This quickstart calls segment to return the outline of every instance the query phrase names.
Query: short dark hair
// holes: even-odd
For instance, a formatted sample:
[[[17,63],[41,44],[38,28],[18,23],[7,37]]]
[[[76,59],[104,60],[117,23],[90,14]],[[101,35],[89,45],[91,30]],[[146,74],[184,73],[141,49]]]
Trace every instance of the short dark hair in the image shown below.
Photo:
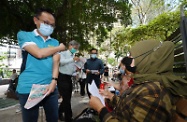
[[[126,66],[130,66],[131,64],[133,59],[129,57],[124,57],[121,61],[122,64]]]
[[[91,48],[93,49],[90,49],[90,54],[93,50],[97,50],[96,51],[98,54],[98,50],[95,48]]]
[[[35,17],[39,17],[40,16],[42,12],[46,12],[50,14],[55,18],[55,16],[52,10],[48,8],[38,8],[40,9],[36,9],[34,16]]]

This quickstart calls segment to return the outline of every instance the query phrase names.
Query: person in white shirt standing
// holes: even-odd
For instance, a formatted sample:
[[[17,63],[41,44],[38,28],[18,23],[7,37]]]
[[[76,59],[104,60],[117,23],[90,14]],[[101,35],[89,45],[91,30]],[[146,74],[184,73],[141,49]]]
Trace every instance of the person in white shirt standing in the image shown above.
[[[61,120],[62,122],[63,118],[62,114],[64,111],[65,115],[65,121],[67,122],[71,122],[72,120],[72,112],[71,105],[72,87],[72,80],[71,78],[73,74],[76,70],[75,62],[79,61],[79,57],[75,55],[75,54],[79,48],[79,43],[73,40],[69,42],[68,50],[64,51],[60,53],[60,58],[59,73],[58,80],[57,84],[59,92],[63,99],[63,100],[60,105],[58,110],[59,116],[59,120]]]
[[[80,66],[81,67],[77,67],[79,80],[78,81],[80,85],[80,93],[81,97],[84,97],[85,95],[85,91],[86,77],[86,73],[82,70],[84,69],[84,65],[87,59],[82,57],[80,57],[80,61],[78,62]]]

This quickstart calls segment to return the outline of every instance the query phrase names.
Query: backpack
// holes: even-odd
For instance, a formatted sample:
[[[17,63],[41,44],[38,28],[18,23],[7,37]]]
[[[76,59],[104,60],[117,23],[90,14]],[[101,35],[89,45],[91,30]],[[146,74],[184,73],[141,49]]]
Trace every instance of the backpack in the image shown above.
[[[7,93],[7,97],[9,98],[18,99],[17,95],[16,94],[16,90],[18,82],[19,76],[16,78],[12,81],[13,80],[10,81]],[[27,51],[23,51],[22,49],[22,56],[23,58],[20,70],[20,74],[25,70],[26,66],[26,64],[28,53]]]
[[[79,115],[75,117],[73,122],[100,122],[98,114],[94,109],[90,108],[85,108]]]

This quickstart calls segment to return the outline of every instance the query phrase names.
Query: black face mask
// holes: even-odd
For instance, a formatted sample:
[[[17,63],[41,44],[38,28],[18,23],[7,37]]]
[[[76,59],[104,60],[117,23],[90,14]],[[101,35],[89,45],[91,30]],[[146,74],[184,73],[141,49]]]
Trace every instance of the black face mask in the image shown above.
[[[137,72],[136,71],[136,66],[132,67],[130,66],[133,60],[133,58],[128,57],[124,57],[121,62],[121,63],[125,65],[127,70],[133,73]]]

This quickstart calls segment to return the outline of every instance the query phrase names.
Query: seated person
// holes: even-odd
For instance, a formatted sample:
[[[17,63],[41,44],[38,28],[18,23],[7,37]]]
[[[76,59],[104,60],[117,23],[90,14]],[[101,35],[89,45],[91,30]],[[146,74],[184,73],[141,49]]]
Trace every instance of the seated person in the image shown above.
[[[118,83],[114,82],[110,81],[112,82],[107,82],[108,87],[109,86],[113,86],[115,89],[120,91],[121,94],[124,90],[125,90],[127,89],[123,87],[126,87],[123,85],[126,85],[126,81],[130,87],[131,83],[132,85],[132,79],[128,76],[126,75],[125,77],[125,72],[126,66],[130,71],[127,73],[130,74],[132,73],[134,69],[129,69],[130,63],[132,62],[132,58],[126,57],[124,57],[121,61],[119,67],[119,74],[121,74],[120,76],[121,78],[119,79],[121,79]]]
[[[101,90],[100,91],[101,94],[110,100],[109,102],[116,108],[112,112],[108,112],[107,108],[105,107],[97,97],[91,96],[89,104],[94,109],[99,113],[100,120],[103,122],[133,122],[135,121],[148,122],[151,120],[153,122],[168,122],[172,120],[172,116],[174,112],[175,105],[175,101],[180,97],[187,97],[187,91],[186,93],[187,85],[187,81],[173,74],[174,43],[167,41],[162,43],[155,41],[148,40],[146,41],[141,41],[136,44],[131,48],[130,53],[133,58],[130,66],[126,67],[125,71],[127,75],[134,79],[132,85],[126,90],[122,93],[120,97],[117,96],[107,91]],[[129,69],[134,70],[134,73],[128,74]]]
[[[9,86],[7,91],[8,93],[8,90],[11,91],[15,92],[17,86],[18,80],[18,75],[15,68],[14,70],[13,68],[12,75],[10,77]]]
[[[7,90],[5,94],[5,96],[6,94],[8,98],[12,98],[17,99],[17,96],[15,92],[17,87],[18,81],[18,74],[17,74],[15,69],[13,69],[12,74],[10,77],[9,85]]]

